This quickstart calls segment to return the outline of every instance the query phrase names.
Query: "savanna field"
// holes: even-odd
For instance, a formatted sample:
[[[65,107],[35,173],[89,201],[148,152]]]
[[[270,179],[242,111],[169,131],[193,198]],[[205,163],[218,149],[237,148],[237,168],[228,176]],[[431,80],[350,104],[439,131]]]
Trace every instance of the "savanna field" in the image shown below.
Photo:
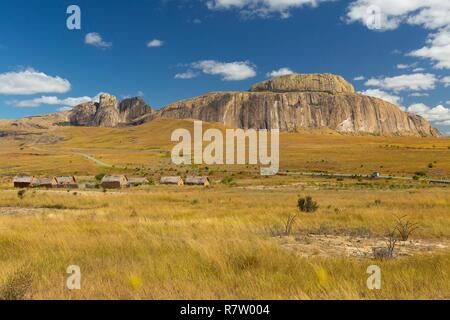
[[[450,180],[450,139],[339,135],[330,131],[282,134],[280,140],[280,176],[261,177],[257,166],[175,166],[170,163],[170,134],[174,128],[193,126],[190,121],[158,120],[138,127],[113,129],[60,127],[50,133],[60,139],[31,135],[21,139],[7,137],[0,139],[0,298],[35,299],[376,299],[450,299],[450,190],[448,185],[431,184],[429,180]],[[121,190],[21,190],[12,188],[12,177],[17,174],[46,175],[76,175],[80,181],[93,181],[99,173],[122,173],[131,176],[147,176],[151,185]],[[371,255],[372,247],[384,245],[388,232],[394,229],[400,217],[417,226],[406,241],[398,241],[393,259],[379,260]],[[157,184],[161,175],[183,175],[189,174],[208,175],[213,183],[210,188],[162,186]],[[373,291],[367,288],[367,267],[376,264],[382,270],[382,289]],[[71,265],[81,266],[82,290],[68,290],[66,268]],[[297,206],[299,199],[310,195],[319,207],[313,212],[301,212]],[[344,173],[355,177],[322,177],[303,173]],[[389,179],[371,179],[364,176],[378,171]],[[291,230],[286,233],[286,221],[295,216]],[[97,159],[101,164],[85,156]]]

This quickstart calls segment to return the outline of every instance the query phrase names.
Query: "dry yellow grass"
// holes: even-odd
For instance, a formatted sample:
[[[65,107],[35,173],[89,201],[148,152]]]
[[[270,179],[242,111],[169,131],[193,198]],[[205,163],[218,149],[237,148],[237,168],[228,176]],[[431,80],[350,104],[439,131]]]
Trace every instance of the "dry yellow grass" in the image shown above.
[[[0,140],[0,274],[0,285],[10,282],[12,275],[22,272],[32,278],[27,296],[36,299],[386,299],[450,299],[450,251],[432,252],[385,261],[336,257],[300,256],[282,246],[272,232],[276,225],[283,224],[289,214],[297,213],[296,203],[299,196],[310,195],[319,203],[320,209],[314,214],[299,214],[292,239],[305,234],[351,235],[376,238],[383,237],[397,216],[405,216],[421,225],[411,238],[446,243],[450,240],[450,189],[418,181],[349,179],[292,176],[260,177],[256,166],[220,167],[216,166],[174,167],[166,155],[172,144],[168,141],[173,128],[193,126],[190,121],[159,120],[139,127],[114,129],[94,128],[58,128],[52,133],[63,136],[66,140],[50,145],[39,145],[5,139]],[[426,171],[429,177],[448,178],[450,174],[450,144],[448,139],[397,138],[307,134],[283,134],[281,138],[281,170],[363,173],[378,171],[388,174],[409,176],[418,171]],[[10,177],[20,172],[39,175],[76,174],[88,179],[100,172],[121,172],[155,177],[163,173],[186,173],[186,171],[211,174],[214,183],[212,188],[150,186],[113,192],[91,191],[62,191],[28,190],[21,199],[11,187]],[[80,265],[82,273],[82,291],[69,291],[65,286],[68,265]],[[368,290],[366,268],[373,263],[382,268],[382,290]],[[84,153],[116,166],[106,169],[78,154]],[[232,186],[219,183],[224,176],[232,176],[236,185]]]
[[[301,258],[279,246],[268,230],[274,225],[285,221],[287,214],[296,212],[297,194],[311,194],[322,206],[316,214],[301,214],[295,229],[296,233],[342,233],[383,235],[386,227],[393,223],[395,215],[407,214],[411,220],[419,222],[421,227],[412,238],[431,239],[447,239],[450,232],[449,214],[450,204],[447,189],[390,191],[346,190],[331,192],[324,190],[308,190],[246,191],[231,187],[216,187],[206,190],[199,188],[171,188],[154,186],[147,189],[107,193],[87,191],[75,194],[62,191],[28,191],[23,199],[18,198],[15,191],[3,191],[0,196],[0,206],[5,214],[7,207],[42,208],[42,212],[34,215],[10,216],[2,214],[0,218],[0,282],[25,265],[33,271],[34,279],[31,294],[36,299],[56,298],[61,299],[183,299],[268,298],[272,299],[421,298],[449,298],[450,291],[448,278],[450,254],[429,254],[384,262],[347,259],[337,257],[321,258],[315,257]],[[80,265],[83,274],[82,291],[71,292],[65,288],[65,269],[72,264]],[[383,288],[379,291],[371,291],[365,286],[367,266],[375,263],[381,266],[383,274]],[[381,204],[373,205],[376,199],[381,200]],[[141,284],[137,287],[133,284],[137,281]]]

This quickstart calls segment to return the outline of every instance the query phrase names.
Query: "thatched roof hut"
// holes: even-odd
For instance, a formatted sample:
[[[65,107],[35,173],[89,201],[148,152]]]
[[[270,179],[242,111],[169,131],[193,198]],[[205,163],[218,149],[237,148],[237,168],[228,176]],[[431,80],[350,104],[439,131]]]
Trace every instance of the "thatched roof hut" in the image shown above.
[[[183,179],[179,176],[164,176],[166,177],[161,177],[160,182],[160,184],[170,185],[174,185],[183,186],[184,184],[184,183]]]
[[[144,177],[135,177],[131,178],[128,178],[128,181],[129,185],[135,186],[147,184],[149,183],[148,179],[147,179]]]
[[[128,185],[128,179],[126,176],[122,175],[105,175],[102,180],[101,183],[101,187],[107,189],[119,189],[124,187]]]
[[[45,178],[40,178],[37,183],[39,187],[46,188],[55,188],[58,183],[55,177],[43,177]]]
[[[36,178],[33,176],[17,176],[13,178],[13,183],[15,188],[30,188],[36,182]]]
[[[185,183],[187,185],[197,185],[206,186],[210,186],[210,181],[208,177],[202,176],[191,176],[186,178]]]
[[[76,178],[73,176],[62,176],[60,177],[56,177],[56,180],[58,185],[62,185],[75,184],[76,182]]]

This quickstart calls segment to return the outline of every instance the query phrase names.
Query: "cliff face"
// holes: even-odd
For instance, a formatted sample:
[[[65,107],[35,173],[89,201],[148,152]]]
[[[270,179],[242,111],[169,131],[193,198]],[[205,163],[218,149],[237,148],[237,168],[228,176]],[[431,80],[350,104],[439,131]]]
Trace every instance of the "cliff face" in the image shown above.
[[[126,124],[131,122],[135,119],[147,114],[151,114],[153,111],[151,107],[145,103],[145,101],[141,97],[126,99],[119,103],[116,97],[108,94],[101,94],[100,97],[99,103],[91,102],[81,104],[75,107],[71,112],[69,116],[69,120],[72,125],[86,126],[114,127],[122,124]]]
[[[399,107],[380,99],[356,93],[352,85],[340,76],[328,74],[295,74],[275,78],[256,84],[247,92],[223,92],[211,93],[198,97],[176,102],[160,110],[155,112],[140,98],[127,99],[119,103],[115,97],[107,94],[102,95],[99,103],[85,103],[74,108],[69,117],[71,123],[75,125],[107,126],[112,127],[122,124],[138,124],[158,118],[191,119],[220,123],[233,128],[276,129],[287,132],[303,129],[327,127],[340,132],[353,133],[366,133],[384,135],[440,136],[439,132],[435,129],[422,117],[402,111]]]
[[[422,117],[402,111],[399,107],[380,99],[371,97],[356,93],[352,85],[345,81],[342,77],[331,75],[301,75],[297,74],[279,77],[254,85],[249,92],[211,93],[203,96],[174,103],[159,111],[156,115],[163,117],[181,119],[188,118],[211,122],[218,122],[231,127],[263,129],[279,129],[283,131],[294,131],[304,128],[314,128],[327,127],[341,132],[354,133],[367,133],[385,135],[441,136],[439,132],[435,129]]]

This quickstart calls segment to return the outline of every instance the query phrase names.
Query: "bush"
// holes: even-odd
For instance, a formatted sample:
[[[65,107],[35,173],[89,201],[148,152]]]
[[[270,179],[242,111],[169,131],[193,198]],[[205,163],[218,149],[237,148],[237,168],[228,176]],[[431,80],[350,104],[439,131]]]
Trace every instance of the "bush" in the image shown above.
[[[27,190],[23,189],[24,190],[20,190],[17,192],[17,196],[21,199],[23,199]]]
[[[314,201],[313,200],[311,196],[307,196],[304,198],[300,198],[299,197],[297,206],[301,212],[305,212],[310,213],[317,211],[317,209],[320,207],[316,204],[318,203]]]
[[[233,186],[237,184],[236,183],[233,178],[234,177],[226,176],[228,177],[224,177],[221,181],[222,184]]]
[[[104,173],[100,173],[96,175],[95,178],[97,181],[101,181],[104,177],[106,174]]]
[[[403,217],[396,218],[395,230],[397,231],[402,241],[407,241],[412,233],[420,227],[417,223],[412,222],[407,219],[407,216],[401,216]]]
[[[415,175],[419,177],[426,177],[427,175],[427,173],[423,171],[419,171],[415,172]]]

